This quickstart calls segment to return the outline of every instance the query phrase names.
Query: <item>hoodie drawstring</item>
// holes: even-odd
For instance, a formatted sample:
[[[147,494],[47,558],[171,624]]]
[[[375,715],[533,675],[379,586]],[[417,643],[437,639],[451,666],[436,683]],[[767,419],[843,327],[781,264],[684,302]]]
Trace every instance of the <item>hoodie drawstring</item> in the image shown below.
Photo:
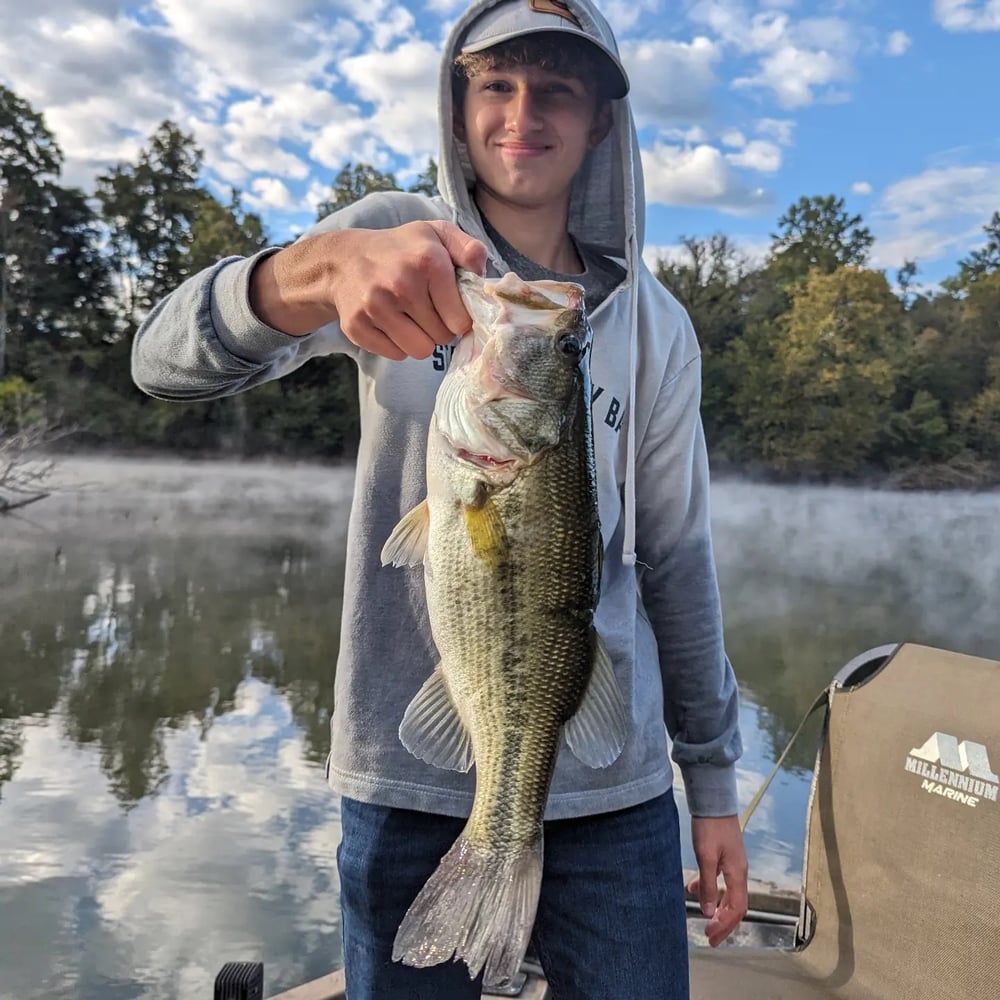
[[[629,339],[628,369],[629,373],[629,391],[627,413],[626,467],[624,489],[625,523],[622,557],[623,565],[635,567],[637,560],[635,548],[636,542],[636,435],[638,336],[638,310],[639,287],[638,258],[635,232],[628,236],[628,260],[631,282],[630,292]]]

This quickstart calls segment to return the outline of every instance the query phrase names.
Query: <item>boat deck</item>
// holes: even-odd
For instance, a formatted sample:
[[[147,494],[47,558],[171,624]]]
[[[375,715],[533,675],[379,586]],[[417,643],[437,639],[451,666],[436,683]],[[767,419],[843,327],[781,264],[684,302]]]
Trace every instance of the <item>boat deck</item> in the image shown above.
[[[800,896],[798,892],[759,882],[751,884],[749,898],[750,912],[725,947],[729,948],[762,947],[783,948],[791,944],[800,906]],[[345,1000],[345,986],[343,970],[338,970],[313,981],[273,996],[268,1000]],[[492,1000],[500,996],[515,996],[523,1000],[547,1000],[549,992],[542,968],[528,960],[522,967],[524,979],[517,992],[483,994],[484,1000]],[[689,896],[688,935],[690,949],[708,948],[702,930],[706,922],[699,913],[696,900]],[[685,885],[697,874],[688,870],[685,874]]]

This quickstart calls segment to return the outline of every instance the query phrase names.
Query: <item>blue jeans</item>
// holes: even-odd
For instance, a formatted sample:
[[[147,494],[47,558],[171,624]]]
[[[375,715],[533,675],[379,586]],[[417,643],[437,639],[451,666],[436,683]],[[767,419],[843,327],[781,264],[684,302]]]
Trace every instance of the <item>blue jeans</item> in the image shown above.
[[[686,924],[677,808],[671,791],[656,799],[625,810],[545,824],[543,882],[531,943],[546,973],[555,1000],[689,1000],[689,982]],[[391,961],[393,939],[406,910],[465,825],[461,819],[371,805],[344,798],[341,807],[343,838],[338,850],[345,963],[349,1000],[480,1000],[482,980],[470,981],[464,962],[451,962],[425,969],[416,969]]]

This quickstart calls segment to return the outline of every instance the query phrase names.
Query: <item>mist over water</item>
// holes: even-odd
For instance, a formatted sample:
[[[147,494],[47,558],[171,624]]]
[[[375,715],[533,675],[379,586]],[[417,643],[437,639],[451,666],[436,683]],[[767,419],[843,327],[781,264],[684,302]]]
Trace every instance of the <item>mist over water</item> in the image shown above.
[[[66,490],[26,511],[31,523],[0,518],[0,998],[186,998],[210,995],[217,968],[228,959],[263,959],[269,994],[323,974],[340,962],[335,851],[339,835],[336,804],[323,779],[339,630],[346,524],[353,483],[352,469],[313,466],[72,459],[59,465]],[[909,494],[835,488],[786,488],[720,480],[713,490],[713,520],[730,655],[741,683],[746,752],[738,771],[742,803],[747,802],[817,692],[846,661],[867,648],[906,639],[996,658],[1000,653],[1000,549],[994,540],[1000,507],[998,494]],[[757,813],[747,837],[753,877],[795,885],[801,868],[805,805],[816,738],[808,732]]]

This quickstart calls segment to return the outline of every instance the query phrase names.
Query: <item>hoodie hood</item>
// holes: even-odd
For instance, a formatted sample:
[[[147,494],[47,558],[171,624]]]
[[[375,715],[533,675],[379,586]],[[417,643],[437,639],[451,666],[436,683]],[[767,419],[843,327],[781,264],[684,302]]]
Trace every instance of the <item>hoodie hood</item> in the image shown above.
[[[571,200],[568,228],[578,240],[590,244],[607,255],[625,260],[631,277],[633,265],[629,252],[630,248],[641,254],[643,242],[644,200],[638,142],[629,104],[626,97],[612,102],[613,122],[611,131],[599,147],[589,153],[575,180]],[[481,0],[472,4],[454,25],[444,49],[439,80],[440,123],[438,187],[461,227],[484,241],[495,259],[500,258],[482,231],[469,191],[473,178],[463,144],[454,135],[451,66],[461,50],[461,43],[469,28],[481,15],[507,0]],[[566,0],[565,5],[577,19],[582,30],[617,55],[616,41],[606,21],[594,4],[584,0]]]
[[[574,181],[567,228],[576,239],[624,262],[627,274],[622,292],[629,294],[628,327],[629,398],[626,420],[627,451],[624,490],[625,521],[622,560],[626,565],[636,565],[636,428],[635,411],[638,345],[638,311],[639,269],[644,237],[645,206],[639,145],[628,96],[611,101],[613,120],[610,132],[597,148],[589,152]],[[438,185],[445,202],[451,207],[455,223],[485,244],[493,264],[501,274],[507,270],[497,249],[484,230],[469,191],[474,179],[463,143],[456,138],[453,127],[455,110],[452,97],[451,68],[468,30],[481,15],[503,2],[525,3],[529,0],[481,0],[472,4],[454,25],[444,49],[439,80],[440,128]],[[562,4],[573,14],[581,30],[617,55],[617,43],[608,23],[590,0],[567,0]]]

